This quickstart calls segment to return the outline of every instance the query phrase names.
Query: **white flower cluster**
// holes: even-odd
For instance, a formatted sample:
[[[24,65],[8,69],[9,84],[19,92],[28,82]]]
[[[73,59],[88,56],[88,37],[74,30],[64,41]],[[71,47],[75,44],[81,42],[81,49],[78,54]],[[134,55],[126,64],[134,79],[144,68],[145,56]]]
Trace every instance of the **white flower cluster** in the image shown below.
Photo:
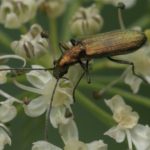
[[[27,22],[33,18],[35,16],[36,12],[37,9],[40,3],[35,0],[3,0],[1,1],[0,10],[0,23],[5,24],[3,25],[7,28],[18,28],[23,24]]]
[[[71,32],[75,35],[84,35],[93,34],[97,32],[102,28],[103,24],[103,20],[99,13],[99,9],[95,6],[97,5],[93,5],[87,8],[82,7],[80,8],[79,9],[75,14],[72,19],[70,24],[71,26]]]
[[[150,128],[148,125],[144,126],[145,125],[138,124],[139,117],[138,113],[132,111],[132,109],[130,106],[126,105],[121,96],[115,95],[112,99],[104,101],[106,102],[106,103],[113,113],[113,119],[116,121],[117,125],[108,130],[105,134],[111,137],[116,140],[116,142],[120,143],[123,142],[127,137],[128,144],[128,148],[131,150],[133,149],[133,144],[136,148],[136,150],[149,150],[150,148]]]
[[[37,24],[33,24],[35,25],[32,25],[29,31],[29,32],[24,35],[21,35],[21,39],[18,41],[14,41],[11,43],[11,47],[14,52],[18,55],[23,57],[27,59],[28,57],[28,59],[40,57],[44,54],[46,54],[49,47],[49,44],[47,39],[42,37],[41,35],[42,31],[43,31],[41,26]]]

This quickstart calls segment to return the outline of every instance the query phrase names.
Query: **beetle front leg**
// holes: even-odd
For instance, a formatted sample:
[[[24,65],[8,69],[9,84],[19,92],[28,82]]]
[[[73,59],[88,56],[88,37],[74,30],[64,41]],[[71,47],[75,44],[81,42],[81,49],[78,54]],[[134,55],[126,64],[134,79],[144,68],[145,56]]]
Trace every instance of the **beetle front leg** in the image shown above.
[[[82,67],[86,74],[88,84],[89,83],[91,83],[91,80],[89,72],[89,62],[88,58],[84,64],[84,62],[80,60],[78,61],[81,67]]]

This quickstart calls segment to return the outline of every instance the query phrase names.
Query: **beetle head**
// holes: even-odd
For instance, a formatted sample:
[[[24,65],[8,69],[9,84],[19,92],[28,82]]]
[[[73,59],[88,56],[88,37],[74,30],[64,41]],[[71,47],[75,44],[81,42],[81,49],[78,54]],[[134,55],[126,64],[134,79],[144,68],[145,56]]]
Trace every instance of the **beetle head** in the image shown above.
[[[69,66],[67,65],[60,66],[59,64],[59,60],[55,60],[57,61],[54,61],[54,63],[53,76],[57,79],[58,79],[62,77],[64,77],[62,76],[68,72],[68,70]]]

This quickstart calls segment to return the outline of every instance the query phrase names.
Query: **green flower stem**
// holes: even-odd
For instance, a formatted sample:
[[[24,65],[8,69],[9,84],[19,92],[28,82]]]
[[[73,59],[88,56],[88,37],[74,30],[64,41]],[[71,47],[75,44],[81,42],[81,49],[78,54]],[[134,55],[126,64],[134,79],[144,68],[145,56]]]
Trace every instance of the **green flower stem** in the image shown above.
[[[0,43],[7,47],[10,47],[10,44],[12,40],[10,38],[7,34],[1,31],[0,32]]]
[[[114,88],[108,89],[109,94],[110,93],[113,94],[118,94],[122,96],[128,100],[136,104],[139,104],[144,106],[148,108],[150,108],[150,99],[143,96],[133,94],[117,88],[112,87]],[[91,84],[91,88],[94,89],[100,89],[105,87],[105,85],[99,84]],[[80,85],[85,87],[85,83],[80,83],[82,84]]]
[[[80,92],[78,91],[76,91],[76,93],[79,98],[77,99],[78,103],[82,105],[87,109],[98,119],[105,124],[109,126],[111,126],[115,124],[115,123],[111,116],[105,111],[101,108],[96,105],[92,102]]]
[[[56,58],[56,54],[58,54],[58,39],[57,35],[58,37],[57,28],[57,22],[56,18],[50,18],[50,25],[49,29],[50,37],[50,50],[51,50],[50,54],[53,55],[54,60]]]

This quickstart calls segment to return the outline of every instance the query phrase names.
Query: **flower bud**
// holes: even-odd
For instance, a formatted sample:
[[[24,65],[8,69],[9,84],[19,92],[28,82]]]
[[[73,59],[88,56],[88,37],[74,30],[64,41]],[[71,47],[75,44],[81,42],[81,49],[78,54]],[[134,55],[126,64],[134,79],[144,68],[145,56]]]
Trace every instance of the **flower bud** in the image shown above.
[[[7,28],[17,28],[21,26],[22,24],[27,22],[32,19],[35,15],[38,5],[35,0],[24,0],[26,1],[20,0],[8,0],[6,1],[2,1],[1,5],[0,6],[0,22]]]
[[[47,0],[47,1],[43,3],[43,7],[44,11],[48,14],[49,17],[54,18],[55,18],[61,15],[64,11],[66,7],[67,2],[65,1],[67,0]]]
[[[79,9],[75,14],[72,19],[71,24],[71,32],[75,35],[84,35],[93,34],[97,32],[101,29],[103,24],[103,20],[99,13],[99,11],[97,7],[95,6],[97,5],[93,5],[87,8],[82,8],[84,7],[79,8]]]
[[[25,58],[29,58],[38,57],[42,55],[43,54],[45,54],[48,48],[48,41],[44,38],[41,37],[41,32],[43,31],[41,27],[41,26],[37,25],[39,24],[35,24],[31,26],[30,30],[27,34],[23,35],[21,35],[21,39],[19,41],[15,41],[11,43],[11,47],[16,54],[21,56]]]

